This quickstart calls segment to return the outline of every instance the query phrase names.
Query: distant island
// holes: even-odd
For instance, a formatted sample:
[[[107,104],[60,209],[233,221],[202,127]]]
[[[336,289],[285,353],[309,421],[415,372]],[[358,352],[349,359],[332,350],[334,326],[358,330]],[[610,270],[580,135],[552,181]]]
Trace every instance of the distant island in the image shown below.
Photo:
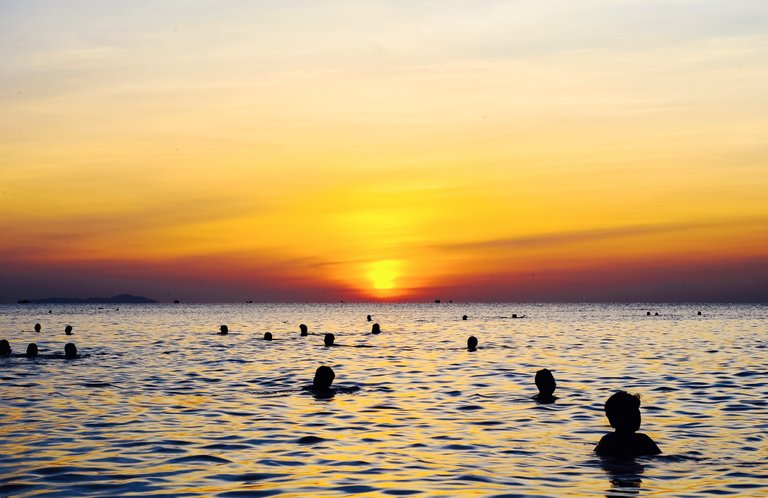
[[[23,299],[18,301],[19,304],[146,304],[159,303],[156,300],[140,296],[136,296],[129,294],[122,294],[107,298],[99,297],[77,298],[53,297],[38,299]]]

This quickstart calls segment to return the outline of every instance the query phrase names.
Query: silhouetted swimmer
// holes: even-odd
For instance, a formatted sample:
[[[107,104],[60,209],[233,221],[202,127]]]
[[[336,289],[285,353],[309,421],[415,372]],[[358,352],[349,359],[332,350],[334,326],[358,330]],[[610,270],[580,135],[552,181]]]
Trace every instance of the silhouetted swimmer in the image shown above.
[[[556,388],[556,382],[553,375],[549,369],[541,369],[536,372],[535,377],[535,383],[539,391],[539,393],[534,397],[542,403],[551,403],[556,399],[553,395]]]
[[[468,351],[473,352],[477,350],[478,340],[475,336],[470,336],[467,341],[467,347]]]
[[[315,373],[312,385],[306,386],[302,388],[304,391],[308,391],[318,398],[331,398],[336,394],[336,390],[331,388],[332,383],[335,378],[335,374],[331,367],[326,366],[322,366],[318,367]]]
[[[303,390],[311,392],[316,398],[331,398],[338,393],[354,393],[361,389],[357,386],[340,387],[332,388],[331,386],[335,378],[335,373],[331,367],[323,365],[317,368],[315,374],[312,385],[303,387]]]
[[[702,316],[702,312],[700,311],[698,311],[697,315],[700,316]]]
[[[320,366],[316,370],[312,385],[313,389],[318,390],[329,390],[332,383],[335,378],[335,373],[331,367],[325,366]]]
[[[374,323],[372,326],[371,334],[380,334],[381,332],[380,327],[378,323]]]
[[[651,312],[649,310],[647,313],[647,316],[651,316]]]
[[[68,335],[72,335],[72,331],[73,329],[71,325],[66,325],[65,330],[65,334]]]
[[[263,340],[268,341],[272,341],[273,339],[272,333],[270,332],[265,332],[263,338]]]
[[[657,312],[653,315],[658,316],[659,316],[659,313]]]
[[[604,435],[593,451],[601,456],[612,456],[628,458],[645,455],[660,455],[661,451],[653,440],[645,434],[636,432],[641,426],[640,397],[623,391],[618,391],[605,402],[605,412],[608,419],[615,432]]]
[[[372,321],[372,319],[371,315],[367,315],[367,320],[368,322]]]
[[[41,327],[40,323],[36,323],[34,326],[34,330],[39,333],[41,331]]]
[[[219,335],[226,335],[229,333],[228,326],[226,325],[221,325]]]
[[[1,340],[0,341],[0,356],[7,356],[11,354],[12,353],[12,349],[8,341],[4,339],[3,339]]]
[[[468,319],[467,315],[463,315],[462,318],[462,320],[466,320]]]
[[[300,336],[307,336],[308,334],[308,329],[307,325],[303,324],[300,324],[299,329],[300,327]]]
[[[39,352],[38,350],[38,346],[34,343],[30,343],[27,347],[26,353],[26,357],[31,358],[37,357]]]
[[[79,357],[78,352],[77,354],[77,349],[74,343],[67,343],[65,346],[65,358],[68,359],[74,359]]]
[[[324,343],[325,347],[329,347],[334,346],[335,336],[333,333],[326,333],[324,336]]]

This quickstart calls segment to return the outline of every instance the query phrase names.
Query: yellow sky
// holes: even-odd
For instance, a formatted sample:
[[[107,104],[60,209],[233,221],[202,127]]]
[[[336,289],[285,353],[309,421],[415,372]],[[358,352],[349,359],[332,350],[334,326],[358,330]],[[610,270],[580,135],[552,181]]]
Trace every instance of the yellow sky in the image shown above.
[[[768,7],[762,2],[669,1],[499,2],[225,2],[66,2],[16,0],[0,3],[0,187],[1,263],[20,270],[3,282],[1,301],[15,299],[21,277],[38,266],[63,272],[77,265],[87,294],[87,277],[108,277],[107,264],[174,266],[188,260],[216,262],[199,269],[214,283],[215,273],[243,275],[239,293],[263,271],[273,280],[300,281],[362,298],[424,298],[418,289],[460,288],[464,279],[593,267],[601,262],[701,260],[729,263],[766,258],[768,207],[768,93]],[[189,300],[218,300],[215,284],[209,293],[189,294]],[[305,299],[299,287],[292,299]]]

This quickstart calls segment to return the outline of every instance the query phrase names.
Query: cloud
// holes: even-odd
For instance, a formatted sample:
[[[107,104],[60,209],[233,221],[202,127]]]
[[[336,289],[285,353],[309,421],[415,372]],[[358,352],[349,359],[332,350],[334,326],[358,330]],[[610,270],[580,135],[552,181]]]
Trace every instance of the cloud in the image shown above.
[[[748,227],[763,228],[768,225],[768,221],[764,218],[741,218],[736,220],[703,222],[663,223],[585,230],[536,235],[454,243],[436,244],[428,247],[449,252],[478,252],[523,249],[533,249],[558,247],[576,244],[584,244],[618,239],[690,232],[705,230],[733,229],[735,227]]]

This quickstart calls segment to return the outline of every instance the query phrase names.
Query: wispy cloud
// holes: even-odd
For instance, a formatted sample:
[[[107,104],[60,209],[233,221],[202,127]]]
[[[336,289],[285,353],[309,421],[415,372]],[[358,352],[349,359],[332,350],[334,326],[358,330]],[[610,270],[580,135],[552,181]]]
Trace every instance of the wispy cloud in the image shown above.
[[[444,251],[457,251],[465,252],[525,249],[531,249],[592,243],[616,239],[681,233],[705,230],[732,229],[737,226],[760,228],[764,230],[768,227],[768,218],[742,218],[737,220],[704,222],[659,223],[655,224],[625,226],[544,234],[455,243],[436,244],[428,247]]]

